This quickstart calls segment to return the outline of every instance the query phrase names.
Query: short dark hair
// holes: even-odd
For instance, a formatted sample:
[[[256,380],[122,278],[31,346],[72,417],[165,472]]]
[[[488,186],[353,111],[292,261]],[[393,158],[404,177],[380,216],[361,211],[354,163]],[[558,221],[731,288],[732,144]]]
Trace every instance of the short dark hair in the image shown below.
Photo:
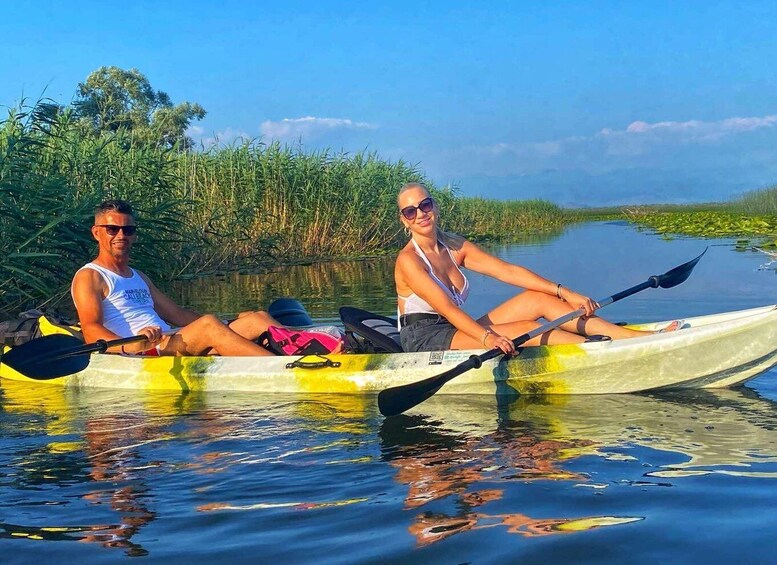
[[[109,212],[116,212],[129,215],[135,217],[133,208],[128,202],[120,199],[111,199],[103,202],[95,207],[94,213],[96,217]]]

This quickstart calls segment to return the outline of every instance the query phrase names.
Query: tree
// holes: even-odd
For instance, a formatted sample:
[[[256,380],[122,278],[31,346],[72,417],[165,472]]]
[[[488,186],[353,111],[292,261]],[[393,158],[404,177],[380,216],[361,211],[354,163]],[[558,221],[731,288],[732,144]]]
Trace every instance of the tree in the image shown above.
[[[191,148],[193,141],[184,134],[191,122],[203,119],[207,112],[199,104],[186,102],[174,106],[168,94],[153,89],[145,76],[136,69],[125,70],[114,66],[104,66],[91,73],[83,83],[79,83],[77,97],[73,104],[76,117],[95,135],[122,130],[131,132],[134,139],[170,148],[177,143],[186,148]]]

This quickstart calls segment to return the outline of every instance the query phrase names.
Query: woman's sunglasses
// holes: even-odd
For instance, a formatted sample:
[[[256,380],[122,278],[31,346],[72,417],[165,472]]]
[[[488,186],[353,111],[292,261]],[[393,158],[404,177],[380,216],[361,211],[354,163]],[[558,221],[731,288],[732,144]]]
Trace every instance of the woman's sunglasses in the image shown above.
[[[123,226],[108,224],[103,224],[101,225],[95,225],[95,227],[101,227],[105,229],[106,233],[110,236],[116,236],[121,230],[125,236],[131,236],[135,234],[138,226],[132,225],[127,225]]]
[[[417,206],[408,206],[401,209],[400,211],[404,218],[408,220],[413,220],[417,214],[417,210],[420,210],[424,213],[430,213],[433,209],[434,205],[434,201],[432,197],[429,197],[419,202]]]

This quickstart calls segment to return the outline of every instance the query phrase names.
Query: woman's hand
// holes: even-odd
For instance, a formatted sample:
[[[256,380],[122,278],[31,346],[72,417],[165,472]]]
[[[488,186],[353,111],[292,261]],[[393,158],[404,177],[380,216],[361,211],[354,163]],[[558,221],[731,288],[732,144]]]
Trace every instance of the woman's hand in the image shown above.
[[[511,355],[515,353],[515,346],[512,340],[506,337],[487,329],[488,333],[483,341],[486,348],[491,349],[497,348],[507,355]]]
[[[583,317],[588,317],[593,315],[594,311],[599,308],[599,304],[589,297],[582,295],[564,287],[560,287],[559,296],[571,306],[575,309],[584,309],[585,313]]]

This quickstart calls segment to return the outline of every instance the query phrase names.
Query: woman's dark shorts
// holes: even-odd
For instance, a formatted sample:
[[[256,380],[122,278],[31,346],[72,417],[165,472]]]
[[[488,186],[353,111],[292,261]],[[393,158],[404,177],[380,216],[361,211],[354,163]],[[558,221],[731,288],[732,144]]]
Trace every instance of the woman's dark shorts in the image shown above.
[[[400,339],[403,350],[407,352],[435,351],[446,350],[450,349],[453,337],[457,329],[449,322],[445,318],[432,319],[420,320],[401,328],[400,333]]]

